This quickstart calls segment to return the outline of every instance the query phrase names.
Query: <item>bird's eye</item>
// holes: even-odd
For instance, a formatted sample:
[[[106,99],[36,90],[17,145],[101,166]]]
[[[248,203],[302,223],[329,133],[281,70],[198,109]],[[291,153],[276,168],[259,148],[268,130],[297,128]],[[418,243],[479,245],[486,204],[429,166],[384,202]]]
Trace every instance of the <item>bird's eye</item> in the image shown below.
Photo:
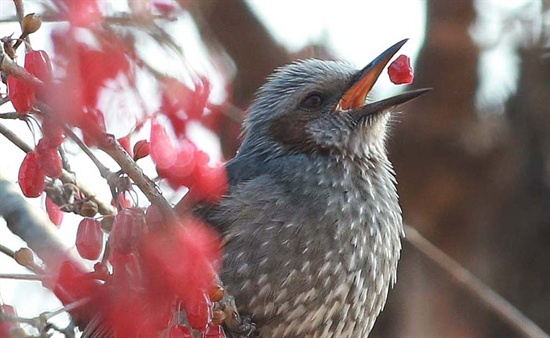
[[[308,110],[320,108],[324,103],[325,99],[322,94],[316,93],[311,93],[303,99],[300,103],[300,107]]]

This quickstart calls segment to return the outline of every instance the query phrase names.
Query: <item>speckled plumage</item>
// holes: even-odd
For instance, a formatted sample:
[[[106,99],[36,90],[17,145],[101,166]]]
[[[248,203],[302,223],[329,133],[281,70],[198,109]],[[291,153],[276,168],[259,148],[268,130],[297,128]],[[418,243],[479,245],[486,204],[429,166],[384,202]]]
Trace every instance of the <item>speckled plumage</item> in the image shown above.
[[[227,166],[230,179],[230,192],[218,205],[209,209],[205,217],[223,233],[226,243],[221,277],[243,313],[252,315],[263,338],[299,337],[324,338],[367,337],[385,303],[388,289],[395,281],[403,231],[393,171],[384,146],[389,112],[381,112],[359,121],[353,119],[345,112],[333,111],[338,99],[350,85],[358,71],[345,63],[313,60],[306,60],[285,67],[277,71],[259,92],[256,101],[251,105],[245,129],[246,137],[237,155]],[[327,98],[327,108],[314,114],[300,110],[298,103],[309,92],[322,92]],[[303,134],[307,139],[300,144],[292,134],[286,139],[285,130],[272,130],[286,125],[280,121],[304,114]]]

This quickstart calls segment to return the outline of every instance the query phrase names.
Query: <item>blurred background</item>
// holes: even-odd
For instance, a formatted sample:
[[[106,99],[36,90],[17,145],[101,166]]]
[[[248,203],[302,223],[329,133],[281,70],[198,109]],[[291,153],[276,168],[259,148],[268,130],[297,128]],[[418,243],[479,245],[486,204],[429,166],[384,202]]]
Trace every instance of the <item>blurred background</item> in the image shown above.
[[[511,302],[546,331],[550,331],[550,1],[544,0],[436,0],[350,1],[168,0],[159,2],[179,6],[184,11],[162,27],[185,51],[185,63],[209,76],[213,86],[211,100],[218,104],[218,116],[210,126],[216,135],[201,129],[191,132],[197,144],[209,147],[214,158],[232,158],[239,144],[240,123],[255,91],[275,68],[297,59],[310,57],[346,60],[361,67],[398,40],[411,38],[402,52],[412,57],[416,81],[408,88],[392,85],[384,74],[373,91],[373,98],[380,99],[405,89],[433,87],[433,92],[407,105],[396,119],[390,142],[390,156],[396,169],[405,221]],[[514,331],[409,244],[405,241],[396,286],[370,337],[518,337]],[[143,57],[151,59],[159,71],[176,76],[181,72],[181,59],[170,59],[163,50],[137,48]],[[0,138],[1,154],[11,161],[0,161],[0,169],[15,177],[23,154]],[[18,300],[28,308],[28,283],[20,287],[0,280],[3,299],[15,304]],[[0,2],[2,37],[17,29],[11,0]],[[138,12],[145,0],[116,1],[101,1],[113,13]],[[51,50],[49,31],[45,29],[42,37],[33,37],[33,47]],[[48,1],[26,1],[30,12],[34,5],[39,13],[47,8]],[[125,128],[121,119],[107,127],[110,132]],[[85,172],[89,163],[84,160],[76,168]],[[61,228],[75,241],[73,228]],[[86,178],[100,180],[94,169]],[[20,136],[33,142],[28,130]],[[9,234],[0,228],[3,243]],[[58,24],[53,19],[44,26]],[[109,190],[98,193],[109,197]],[[135,45],[148,43],[138,39]]]

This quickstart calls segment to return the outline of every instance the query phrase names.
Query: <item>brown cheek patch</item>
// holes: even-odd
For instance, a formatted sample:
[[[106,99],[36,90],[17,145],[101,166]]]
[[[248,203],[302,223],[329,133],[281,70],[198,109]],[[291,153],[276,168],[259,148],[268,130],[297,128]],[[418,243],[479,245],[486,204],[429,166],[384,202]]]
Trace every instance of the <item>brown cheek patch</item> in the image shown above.
[[[318,114],[307,112],[298,112],[291,114],[282,116],[272,121],[269,130],[270,136],[275,140],[282,144],[288,151],[303,152],[313,151],[315,148],[315,144],[311,136],[307,131],[307,124],[311,121],[318,117]]]

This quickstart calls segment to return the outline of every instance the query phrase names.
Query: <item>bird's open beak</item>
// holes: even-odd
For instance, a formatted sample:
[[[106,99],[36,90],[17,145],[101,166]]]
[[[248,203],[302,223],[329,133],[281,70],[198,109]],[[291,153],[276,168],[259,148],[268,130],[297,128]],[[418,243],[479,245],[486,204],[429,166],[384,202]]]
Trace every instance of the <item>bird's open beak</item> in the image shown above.
[[[398,42],[386,50],[372,61],[357,74],[356,79],[351,86],[342,96],[336,108],[338,110],[351,110],[353,116],[360,118],[398,106],[419,96],[431,90],[432,89],[420,89],[407,92],[379,101],[367,104],[365,99],[380,75],[388,63],[401,47],[409,40],[405,39]]]

